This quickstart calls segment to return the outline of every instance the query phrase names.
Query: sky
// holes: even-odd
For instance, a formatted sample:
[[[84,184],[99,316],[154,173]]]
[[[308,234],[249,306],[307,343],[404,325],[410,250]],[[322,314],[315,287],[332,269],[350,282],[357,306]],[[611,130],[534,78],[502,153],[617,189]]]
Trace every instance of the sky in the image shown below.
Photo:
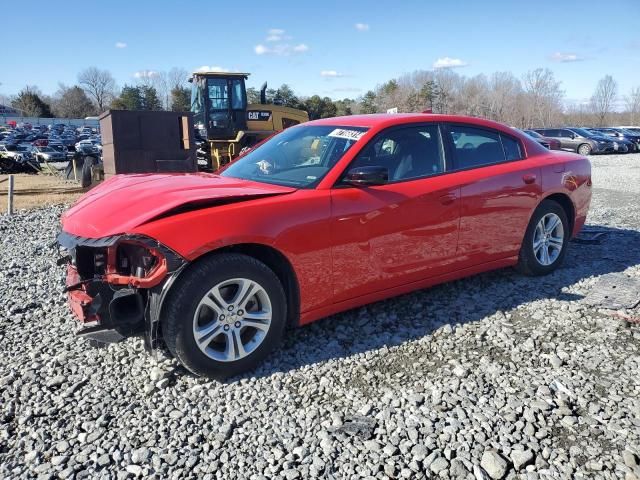
[[[600,78],[609,73],[618,81],[621,96],[640,83],[640,29],[631,19],[640,15],[640,0],[580,1],[538,0],[534,2],[477,0],[421,1],[417,0],[321,1],[167,1],[123,0],[43,2],[5,1],[2,10],[2,36],[4,47],[0,56],[0,94],[13,95],[26,85],[36,85],[46,94],[54,94],[60,82],[70,86],[77,82],[77,73],[90,65],[111,71],[119,86],[136,83],[139,76],[180,66],[192,71],[204,66],[252,73],[247,86],[259,87],[266,80],[272,88],[287,82],[299,96],[317,94],[338,98],[354,98],[388,80],[413,71],[448,67],[465,76],[509,70],[519,77],[527,71],[539,67],[551,69],[562,84],[568,102],[587,102]]]

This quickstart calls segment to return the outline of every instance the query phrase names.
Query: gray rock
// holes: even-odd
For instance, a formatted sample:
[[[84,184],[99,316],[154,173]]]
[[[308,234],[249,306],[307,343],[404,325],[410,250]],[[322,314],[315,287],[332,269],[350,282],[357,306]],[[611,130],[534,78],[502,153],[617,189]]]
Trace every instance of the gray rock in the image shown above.
[[[533,462],[534,458],[534,454],[531,450],[523,449],[513,449],[510,454],[510,458],[515,470],[519,470],[523,467],[525,467]]]
[[[484,470],[492,479],[496,480],[504,478],[508,469],[508,462],[495,450],[487,450],[483,453],[480,465]]]

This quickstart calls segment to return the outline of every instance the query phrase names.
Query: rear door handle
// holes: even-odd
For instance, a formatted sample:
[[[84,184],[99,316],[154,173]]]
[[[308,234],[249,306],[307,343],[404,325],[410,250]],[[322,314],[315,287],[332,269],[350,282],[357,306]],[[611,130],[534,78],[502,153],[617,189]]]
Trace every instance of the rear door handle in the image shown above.
[[[524,174],[522,178],[525,184],[532,184],[536,181],[536,177],[537,178],[535,174]]]
[[[443,205],[450,205],[456,200],[457,196],[454,194],[448,194],[439,197],[440,203]]]

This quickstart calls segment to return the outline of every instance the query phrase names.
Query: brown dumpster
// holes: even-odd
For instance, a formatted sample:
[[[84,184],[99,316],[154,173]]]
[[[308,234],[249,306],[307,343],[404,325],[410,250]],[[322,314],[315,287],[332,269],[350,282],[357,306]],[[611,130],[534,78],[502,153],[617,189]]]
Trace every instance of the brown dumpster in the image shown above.
[[[103,148],[104,173],[106,178],[114,174],[133,173],[182,172],[197,172],[196,151],[193,136],[193,118],[191,112],[144,111],[108,110],[99,117]]]

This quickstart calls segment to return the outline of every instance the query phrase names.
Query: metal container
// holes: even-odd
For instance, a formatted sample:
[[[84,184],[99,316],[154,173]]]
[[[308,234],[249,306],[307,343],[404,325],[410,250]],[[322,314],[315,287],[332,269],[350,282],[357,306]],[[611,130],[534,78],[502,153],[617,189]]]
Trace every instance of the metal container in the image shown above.
[[[193,118],[190,112],[108,110],[99,117],[103,148],[103,158],[105,178],[115,174],[136,173],[183,172],[197,172],[196,152],[193,135]]]

